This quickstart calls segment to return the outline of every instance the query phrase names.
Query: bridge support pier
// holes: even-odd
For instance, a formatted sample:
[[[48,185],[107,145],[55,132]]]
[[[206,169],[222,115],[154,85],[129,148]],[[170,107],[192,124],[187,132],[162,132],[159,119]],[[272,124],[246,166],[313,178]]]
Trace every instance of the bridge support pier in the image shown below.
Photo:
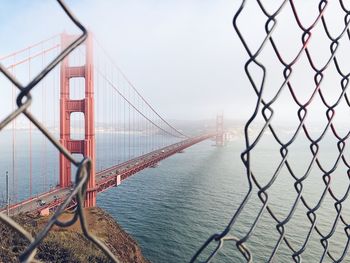
[[[60,77],[60,141],[72,154],[81,154],[85,157],[89,157],[92,163],[85,203],[85,207],[91,207],[96,205],[95,165],[95,140],[94,117],[94,84],[92,38],[89,36],[85,44],[85,65],[81,66],[70,66],[68,56],[61,62]],[[85,136],[84,140],[73,140],[71,137],[71,114],[75,112],[80,112],[84,114],[85,132]],[[71,162],[65,158],[63,154],[60,154],[60,161],[59,165],[60,171],[60,187],[64,188],[72,186],[71,169]],[[80,100],[72,100],[70,94],[70,78],[85,78],[85,97]],[[63,49],[69,45],[76,37],[65,33],[61,34],[61,48]]]

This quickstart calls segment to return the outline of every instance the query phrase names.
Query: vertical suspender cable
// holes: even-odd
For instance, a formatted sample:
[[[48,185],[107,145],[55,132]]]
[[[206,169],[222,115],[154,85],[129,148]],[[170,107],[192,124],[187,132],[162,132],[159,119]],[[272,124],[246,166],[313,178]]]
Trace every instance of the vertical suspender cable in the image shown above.
[[[43,146],[42,144],[41,159],[41,169],[43,192],[45,191],[45,183],[44,164],[45,160],[44,151],[45,138],[43,137],[42,136],[42,140]],[[44,123],[44,114],[45,110],[44,105],[45,97],[44,90],[45,90],[43,81],[41,81],[42,97],[42,120]],[[45,67],[44,66],[44,56],[42,53],[41,58],[41,68]],[[43,45],[41,45],[41,49],[42,51],[44,50]]]
[[[131,145],[130,146],[131,141],[130,134],[131,134],[130,125],[131,120],[130,115],[130,110],[131,106],[129,104],[128,107],[128,156],[129,160],[131,157],[130,153],[130,149]],[[129,98],[130,100],[130,86],[128,89]]]
[[[59,103],[59,97],[57,96],[58,86],[58,68],[55,69],[53,76],[53,95],[52,99],[53,111],[53,129],[56,133],[56,105],[60,104]],[[54,178],[58,178],[57,175],[57,167],[55,162],[53,166],[54,168],[54,169],[51,181],[55,184],[55,187],[57,184]],[[57,46],[54,55],[56,56],[59,52],[59,46]]]
[[[15,168],[15,160],[16,156],[15,152],[16,144],[15,146],[16,130],[16,120],[18,119],[14,119],[12,122],[12,201],[15,202],[16,197],[15,176],[16,171]],[[16,87],[12,84],[11,83],[12,89],[12,110],[14,111],[16,106],[15,105],[15,91]],[[12,67],[11,69],[13,74],[15,75],[14,68]],[[13,59],[15,63],[15,55],[13,58]]]
[[[100,106],[99,100],[100,94],[99,90],[100,84],[100,78],[98,74],[96,74],[96,66],[99,67],[100,65],[100,58],[98,55],[97,58],[96,64],[94,64],[94,75],[96,76],[95,81],[97,85],[96,84],[95,92],[97,104],[96,102],[95,107],[96,115],[95,119],[96,121],[95,130],[97,143],[96,144],[96,152],[97,150],[96,156],[99,156],[98,152],[100,143],[99,142],[99,131],[100,119],[99,104]],[[99,158],[96,158],[96,169],[99,170],[100,170],[99,164]]]
[[[121,140],[120,142],[121,134],[121,124],[122,120],[121,111],[121,99],[119,95],[120,94],[116,94],[116,114],[117,118],[116,123],[116,128],[117,132],[116,134],[117,144],[116,157],[118,161],[117,162],[119,165],[121,158]],[[117,85],[120,86],[119,81],[119,75],[118,73],[116,77],[117,79]]]
[[[124,101],[124,108],[123,112],[124,116],[124,134],[123,132],[124,136],[122,137],[124,138],[123,142],[124,140],[124,152],[123,161],[127,160],[126,159],[126,102],[124,99],[123,103]]]
[[[32,197],[32,123],[33,122],[29,121],[29,197]],[[28,64],[29,65],[28,72],[28,81],[32,80],[31,79],[31,60],[29,59]],[[30,54],[31,49],[28,49],[29,53],[29,57],[30,58],[31,55]]]
[[[133,138],[132,136],[133,140],[133,155],[135,156],[137,155],[135,151],[136,150],[135,147],[135,129],[136,131],[135,126],[135,111],[133,108],[133,129],[132,127],[133,133]],[[134,104],[136,104],[135,97],[135,92],[134,95]]]

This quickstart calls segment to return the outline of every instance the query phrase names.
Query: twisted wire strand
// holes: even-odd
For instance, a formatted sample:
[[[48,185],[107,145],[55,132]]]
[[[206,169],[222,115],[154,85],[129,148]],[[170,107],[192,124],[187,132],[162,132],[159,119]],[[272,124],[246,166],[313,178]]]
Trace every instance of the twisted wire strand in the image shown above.
[[[40,262],[34,259],[37,251],[37,247],[46,236],[54,225],[61,227],[67,227],[72,225],[79,220],[84,236],[102,250],[109,259],[113,262],[119,262],[118,260],[108,248],[108,247],[88,231],[84,210],[84,200],[91,168],[91,162],[87,157],[80,161],[76,160],[70,152],[62,145],[55,138],[42,123],[41,123],[27,110],[32,102],[31,90],[35,88],[39,82],[43,80],[48,73],[55,67],[77,47],[86,40],[88,33],[84,26],[75,17],[62,0],[57,0],[59,5],[74,24],[81,30],[82,34],[68,46],[45,68],[26,86],[23,85],[0,63],[0,72],[13,84],[18,88],[20,92],[17,98],[17,104],[18,108],[8,115],[5,119],[0,122],[0,131],[5,128],[8,124],[22,114],[26,116],[56,148],[77,168],[75,179],[75,185],[74,189],[63,203],[57,209],[44,228],[34,238],[23,228],[13,220],[3,213],[0,213],[0,221],[1,221],[16,231],[29,241],[29,245],[19,257],[21,262]],[[59,217],[75,197],[77,204],[72,219],[65,222],[60,221]]]
[[[317,16],[309,27],[303,27],[293,0],[284,0],[272,15],[267,11],[261,0],[256,1],[262,13],[266,16],[265,31],[266,35],[255,52],[251,50],[238,25],[237,21],[246,5],[247,0],[243,0],[233,19],[233,26],[243,46],[248,54],[249,58],[244,67],[245,72],[257,96],[257,100],[254,111],[244,127],[245,143],[245,150],[241,153],[241,158],[246,170],[248,182],[248,191],[224,231],[213,235],[202,245],[190,261],[194,263],[213,241],[218,244],[204,261],[209,263],[223,246],[242,211],[253,194],[253,187],[257,188],[257,195],[261,202],[261,206],[258,211],[252,224],[243,237],[230,239],[234,241],[237,248],[248,262],[252,261],[253,253],[244,245],[253,234],[264,212],[267,211],[270,216],[276,223],[275,227],[279,235],[278,239],[268,259],[269,262],[273,261],[276,254],[283,241],[290,250],[292,259],[296,262],[302,262],[302,254],[305,250],[313,233],[317,233],[323,250],[320,262],[324,261],[327,255],[334,262],[341,262],[345,257],[349,247],[350,239],[350,228],[342,212],[342,203],[348,198],[350,190],[350,183],[345,193],[340,199],[336,197],[331,185],[331,178],[341,162],[347,167],[347,175],[350,176],[350,166],[344,154],[346,143],[350,135],[350,130],[343,138],[339,135],[333,121],[336,109],[343,99],[350,108],[349,99],[347,93],[350,73],[345,73],[341,70],[337,57],[338,48],[340,44],[340,40],[346,36],[350,39],[349,25],[350,21],[350,12],[341,0],[339,4],[344,14],[344,29],[336,36],[331,35],[328,24],[324,15],[329,4],[327,0],[319,0]],[[280,147],[279,152],[282,158],[269,180],[264,186],[260,184],[251,167],[251,151],[256,147],[267,130],[269,130]],[[302,46],[295,57],[289,62],[285,61],[273,36],[273,32],[277,25],[278,17],[283,9],[287,8],[288,3],[298,26],[302,33],[301,38]],[[288,90],[292,97],[293,101],[298,107],[297,113],[299,121],[297,128],[287,142],[282,142],[271,122],[274,115],[273,105],[284,90]],[[287,168],[289,174],[294,180],[294,188],[297,195],[286,217],[281,220],[277,217],[276,213],[269,204],[267,190],[272,186],[279,175],[283,166]],[[279,62],[283,67],[283,83],[269,102],[264,99],[264,92],[267,69],[263,63],[258,60],[259,56],[269,42]],[[312,93],[305,103],[301,103],[295,93],[295,88],[292,83],[293,77],[293,69],[302,55],[306,55],[308,63],[314,72],[314,82],[315,86]],[[309,147],[312,155],[312,159],[302,177],[297,176],[288,160],[288,148],[297,140],[295,139],[303,132],[310,143]],[[304,206],[307,210],[306,215],[311,225],[301,247],[294,247],[286,235],[285,225],[289,223],[299,205]],[[330,42],[330,54],[325,64],[320,67],[316,66],[310,51],[308,47],[314,30],[320,23]],[[326,109],[327,122],[319,137],[313,139],[306,123],[309,107],[318,95]],[[316,205],[311,207],[303,194],[303,183],[313,169],[319,169],[323,174],[322,179],[324,186],[322,193]],[[333,63],[340,78],[341,93],[333,104],[328,103],[325,95],[322,91],[322,83],[327,69]],[[338,155],[330,170],[323,167],[319,157],[320,142],[324,140],[325,136],[329,130],[337,140]],[[317,213],[327,195],[333,199],[336,212],[336,216],[328,233],[322,233],[317,223]],[[340,221],[344,226],[344,231],[347,241],[340,257],[336,258],[329,250],[329,240],[333,235]],[[249,128],[260,112],[265,122],[255,139],[251,140],[249,133]],[[256,81],[250,70],[252,63],[262,71],[262,79]]]

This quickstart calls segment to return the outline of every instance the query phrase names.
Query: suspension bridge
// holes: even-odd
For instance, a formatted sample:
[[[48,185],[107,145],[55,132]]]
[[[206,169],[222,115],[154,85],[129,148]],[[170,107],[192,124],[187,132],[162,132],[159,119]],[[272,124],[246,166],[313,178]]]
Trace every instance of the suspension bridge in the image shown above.
[[[223,115],[217,115],[216,129],[208,130],[197,135],[189,136],[166,121],[140,93],[94,37],[90,33],[85,44],[79,47],[61,62],[60,66],[55,69],[39,84],[40,88],[33,97],[40,100],[34,101],[30,111],[41,117],[41,121],[55,134],[60,141],[72,154],[90,158],[91,162],[91,170],[85,200],[85,207],[95,207],[97,194],[119,185],[131,176],[148,167],[155,167],[161,161],[195,144],[211,138],[221,147],[224,143]],[[7,152],[10,156],[9,175],[7,207],[3,206],[2,211],[7,210],[12,215],[22,212],[37,212],[45,216],[53,211],[64,201],[74,188],[72,177],[75,172],[70,162],[63,154],[52,150],[46,138],[40,138],[32,123],[17,118],[8,129],[9,136],[7,142],[11,146]],[[53,58],[75,40],[76,36],[62,33],[0,58],[0,62],[15,76],[24,80],[30,80],[36,71],[40,71]],[[9,89],[12,94],[13,103],[8,105],[10,109],[15,109],[16,88],[9,83]]]

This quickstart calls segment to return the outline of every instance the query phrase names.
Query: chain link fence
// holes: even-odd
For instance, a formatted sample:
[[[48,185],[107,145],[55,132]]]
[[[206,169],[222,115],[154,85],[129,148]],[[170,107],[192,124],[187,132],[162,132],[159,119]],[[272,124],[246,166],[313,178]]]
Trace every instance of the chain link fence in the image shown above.
[[[45,77],[52,70],[67,56],[77,47],[85,41],[88,33],[84,26],[78,21],[62,0],[57,0],[59,5],[70,19],[83,33],[66,48],[45,68],[27,85],[23,86],[5,67],[0,64],[0,70],[10,82],[18,88],[19,92],[17,99],[17,109],[0,122],[0,131],[4,129],[8,124],[22,114],[26,116],[41,132],[77,169],[75,180],[75,187],[66,200],[62,203],[48,222],[44,229],[34,237],[18,224],[3,213],[0,213],[0,220],[16,231],[31,243],[19,257],[21,262],[35,262],[35,257],[39,243],[43,240],[54,225],[61,227],[67,227],[72,225],[79,220],[84,236],[98,247],[114,262],[118,262],[117,258],[113,255],[107,247],[93,235],[89,233],[83,209],[85,194],[87,189],[87,185],[90,173],[91,163],[89,159],[85,158],[81,161],[77,161],[69,151],[60,144],[44,125],[37,120],[29,111],[28,109],[31,104],[32,100],[31,92]],[[77,204],[74,211],[74,216],[69,221],[63,222],[59,220],[59,217],[75,197]]]
[[[243,200],[226,227],[222,232],[212,235],[203,245],[192,258],[190,262],[195,262],[205,255],[204,262],[210,262],[224,246],[228,242],[234,242],[237,249],[245,260],[249,262],[253,260],[253,248],[249,248],[246,244],[253,234],[263,215],[267,214],[274,220],[278,238],[269,256],[266,260],[273,261],[282,243],[289,249],[291,258],[296,262],[301,262],[303,253],[308,245],[312,235],[317,235],[323,250],[320,262],[326,259],[336,262],[343,261],[347,255],[350,237],[349,225],[343,213],[344,204],[350,192],[350,184],[344,195],[339,198],[335,194],[331,184],[332,176],[341,162],[347,167],[349,175],[350,167],[345,154],[346,145],[350,132],[341,137],[333,121],[337,107],[343,100],[350,108],[350,101],[347,94],[350,73],[346,73],[339,64],[338,51],[342,39],[349,38],[350,11],[342,0],[338,2],[343,14],[344,25],[341,31],[335,36],[330,32],[328,22],[325,16],[329,2],[325,0],[319,1],[317,15],[307,28],[300,19],[297,8],[292,0],[285,0],[272,12],[268,11],[263,1],[255,0],[261,13],[265,18],[265,37],[261,40],[253,39],[260,44],[254,50],[249,44],[238,21],[247,4],[248,0],[243,0],[233,20],[233,26],[249,57],[245,65],[244,70],[257,97],[254,112],[245,125],[245,149],[241,156],[246,172],[249,188]],[[119,262],[105,245],[88,232],[83,206],[90,170],[90,162],[87,158],[78,162],[31,113],[27,110],[32,101],[31,92],[46,75],[87,38],[87,32],[83,25],[76,19],[61,0],[57,0],[58,4],[72,21],[82,32],[81,36],[72,43],[64,50],[25,87],[7,69],[0,65],[0,70],[18,89],[20,93],[17,98],[17,109],[6,118],[0,122],[0,131],[4,129],[9,123],[22,114],[26,116],[59,151],[65,155],[77,169],[74,189],[69,196],[55,212],[45,227],[37,236],[33,237],[19,225],[3,213],[0,213],[0,220],[25,237],[31,243],[20,256],[21,262],[33,262],[38,245],[45,237],[53,226],[66,227],[70,226],[79,220],[81,224],[83,234],[106,254],[113,262]],[[280,161],[266,184],[261,184],[252,168],[251,154],[268,130],[279,145]],[[274,35],[281,13],[288,8],[292,13],[297,26],[301,33],[301,46],[296,55],[288,62],[284,58]],[[287,89],[292,95],[292,101],[297,107],[298,125],[287,141],[282,141],[272,122],[275,104]],[[280,218],[270,205],[268,191],[280,175],[282,168],[286,168],[289,174],[294,181],[293,185],[296,196],[294,201],[289,209],[286,217]],[[258,58],[267,46],[272,48],[283,70],[283,80],[279,87],[270,99],[265,96],[267,68]],[[313,71],[314,87],[309,97],[302,103],[296,94],[296,87],[292,84],[293,74],[298,63],[302,56],[306,56],[308,62]],[[309,141],[309,147],[312,157],[305,173],[301,175],[295,172],[289,160],[289,149],[303,133]],[[304,226],[308,233],[302,245],[297,248],[286,235],[286,227],[295,214],[296,208],[304,206],[310,224]],[[327,61],[322,66],[317,66],[309,49],[313,32],[318,25],[322,26],[329,43],[329,52]],[[232,230],[245,207],[255,192],[261,203],[257,210],[255,218],[242,238],[232,235]],[[325,108],[327,123],[318,137],[312,136],[307,121],[309,109],[316,97],[320,98]],[[323,190],[315,205],[311,205],[305,197],[304,188],[304,182],[315,168],[322,173]],[[326,132],[331,132],[336,140],[338,152],[336,161],[330,169],[325,168],[319,158],[320,144],[326,137]],[[338,96],[334,103],[328,103],[323,92],[322,84],[329,66],[333,64],[340,78],[340,86]],[[328,232],[321,231],[317,222],[317,214],[326,197],[331,197],[336,211],[336,215],[331,228]],[[339,224],[343,226],[347,241],[340,256],[335,255],[329,251],[329,242]],[[59,217],[75,197],[77,204],[73,218],[66,222],[59,221]],[[251,127],[260,114],[265,122],[254,139],[249,132]],[[257,77],[250,68],[254,65],[261,72],[262,78]],[[214,243],[214,250],[208,252],[209,247]],[[254,31],[253,27],[245,26],[244,31],[248,28]]]
[[[279,1],[278,6],[273,9],[270,2],[255,0],[251,1],[243,0],[233,19],[233,27],[248,56],[244,70],[257,97],[254,111],[244,127],[245,141],[245,149],[240,156],[246,169],[249,189],[224,231],[213,235],[207,240],[193,257],[191,263],[203,258],[208,262],[213,260],[226,244],[232,246],[232,241],[246,262],[253,262],[253,254],[258,254],[258,248],[247,246],[250,240],[264,215],[269,216],[277,232],[278,237],[265,261],[274,262],[282,245],[287,248],[289,260],[301,262],[306,249],[310,244],[311,236],[316,237],[322,248],[320,258],[313,258],[313,261],[341,262],[347,259],[350,237],[349,220],[344,213],[346,200],[349,194],[349,180],[345,181],[345,192],[339,197],[331,184],[335,173],[340,171],[340,165],[346,166],[342,176],[349,177],[350,164],[346,154],[346,144],[350,136],[349,127],[343,134],[339,131],[345,127],[334,124],[335,112],[340,113],[340,105],[343,101],[348,109],[350,105],[347,92],[350,73],[340,61],[342,57],[349,54],[339,51],[341,45],[348,50],[350,35],[349,27],[350,19],[350,8],[342,1],[306,1],[302,4],[312,4],[317,11],[307,27],[300,12],[307,12],[310,19],[313,11],[297,9],[297,1],[291,0]],[[274,159],[276,169],[271,173],[266,183],[262,184],[257,171],[252,168],[252,152],[261,142],[266,133],[272,135],[279,148],[280,161],[276,164]],[[272,120],[277,111],[273,108],[286,92],[291,94],[288,104],[295,104],[298,119],[296,127],[287,140],[282,140]],[[271,206],[269,191],[277,179],[281,176],[283,168],[293,181],[291,189],[286,195],[293,196],[293,203],[289,207],[285,202],[276,208]],[[293,43],[282,44],[275,35],[280,26],[279,22],[288,11],[291,15],[292,20],[288,20],[288,25],[285,29],[290,31],[293,26],[298,30],[301,44],[291,59],[286,59],[286,48],[292,49]],[[311,159],[304,173],[297,173],[295,167],[291,164],[290,149],[302,135],[307,138]],[[266,78],[269,74],[275,81],[277,78],[262,58],[262,53],[268,49],[271,50],[280,67],[283,78],[272,96],[268,97],[265,90],[269,88]],[[256,194],[261,203],[256,208],[253,218],[242,237],[233,236],[234,229],[247,204]],[[317,99],[322,105],[326,122],[318,135],[314,136],[308,119],[309,112]],[[296,245],[293,239],[287,237],[287,227],[300,207],[304,210],[305,222],[300,222],[300,226],[293,224],[288,229],[294,231],[299,227],[305,228],[307,233],[300,245]],[[306,196],[304,183],[313,171],[318,171],[321,175],[317,180],[323,185],[314,206]],[[332,134],[337,155],[329,170],[320,158],[320,145],[328,138],[326,134]],[[302,85],[295,85],[294,75],[300,64],[301,59],[307,62],[314,82],[309,93],[305,87],[306,78],[302,81]],[[318,212],[325,203],[325,198],[331,198],[336,213],[326,215],[335,219],[331,223],[328,231],[321,230]],[[338,256],[330,251],[330,241],[335,234],[337,226],[342,228],[345,241]],[[331,87],[336,93],[335,99],[331,104],[323,81],[329,74],[330,66],[336,69],[334,71],[338,78],[332,80]],[[331,25],[336,19],[326,19],[330,4],[339,9],[337,17],[343,21],[343,26],[336,31]],[[251,135],[250,130],[254,122],[262,115],[263,123],[256,136]],[[264,33],[259,39],[259,29],[254,22],[259,13],[264,17]],[[327,58],[320,64],[320,50],[323,43],[329,44],[329,53],[323,53]],[[240,20],[245,11],[249,13],[251,23],[247,24]],[[247,10],[247,2],[256,4],[256,14]],[[278,216],[278,210],[284,208],[289,209],[285,217]],[[323,31],[324,39],[313,38],[317,31]],[[311,44],[316,45],[316,53],[309,49]],[[268,236],[265,240],[260,240],[262,246],[272,237]],[[284,32],[286,36],[291,32]],[[258,46],[253,48],[253,44]]]

